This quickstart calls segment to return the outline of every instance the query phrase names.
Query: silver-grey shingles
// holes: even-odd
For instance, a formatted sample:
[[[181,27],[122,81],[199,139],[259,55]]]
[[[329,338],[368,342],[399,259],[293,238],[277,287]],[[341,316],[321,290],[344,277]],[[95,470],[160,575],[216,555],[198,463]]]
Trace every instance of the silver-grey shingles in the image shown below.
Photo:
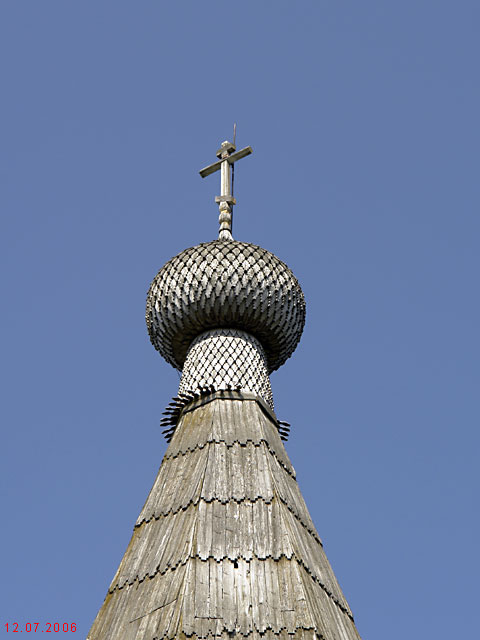
[[[189,348],[183,368],[179,389],[179,394],[191,394],[198,393],[202,388],[211,387],[218,389],[240,388],[251,392],[262,397],[273,411],[274,406],[266,356],[260,343],[254,336],[238,329],[225,329],[212,329],[202,333],[194,339]]]
[[[288,266],[271,253],[258,246],[233,240],[227,241],[217,240],[186,249],[165,264],[154,279],[147,295],[146,321],[152,344],[169,363],[181,370],[192,341],[203,331],[222,328],[241,329],[253,335],[260,341],[267,357],[270,372],[279,368],[294,351],[300,339],[305,321],[305,301],[300,285]]]
[[[164,458],[155,483],[138,519],[131,541],[88,637],[92,640],[138,640],[172,638],[229,638],[233,637],[344,640],[359,640],[350,611],[329,564],[296,482],[295,475],[274,422],[255,400],[216,399],[184,414]]]

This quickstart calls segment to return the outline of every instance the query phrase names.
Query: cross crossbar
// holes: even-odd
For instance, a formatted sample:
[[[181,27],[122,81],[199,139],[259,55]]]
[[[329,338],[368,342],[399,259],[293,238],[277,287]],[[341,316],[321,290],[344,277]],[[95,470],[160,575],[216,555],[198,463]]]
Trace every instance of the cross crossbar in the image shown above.
[[[244,157],[253,153],[253,149],[249,146],[243,149],[236,152],[226,158],[227,162],[231,164]],[[200,177],[204,178],[220,169],[223,161],[225,161],[222,159],[210,165],[199,171]]]

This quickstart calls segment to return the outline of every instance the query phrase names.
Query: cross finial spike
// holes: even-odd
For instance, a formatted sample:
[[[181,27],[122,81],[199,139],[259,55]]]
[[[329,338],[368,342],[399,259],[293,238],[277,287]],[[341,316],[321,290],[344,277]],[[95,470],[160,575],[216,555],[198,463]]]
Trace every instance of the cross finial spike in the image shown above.
[[[233,143],[227,140],[223,142],[217,152],[218,161],[208,166],[200,171],[201,178],[203,178],[219,170],[221,171],[221,195],[216,197],[215,200],[219,205],[219,220],[220,224],[219,235],[219,239],[224,240],[232,240],[232,220],[233,206],[236,202],[233,196],[233,186],[234,164],[236,161],[252,153],[252,147],[247,147],[237,152],[235,147],[236,127],[235,123]]]

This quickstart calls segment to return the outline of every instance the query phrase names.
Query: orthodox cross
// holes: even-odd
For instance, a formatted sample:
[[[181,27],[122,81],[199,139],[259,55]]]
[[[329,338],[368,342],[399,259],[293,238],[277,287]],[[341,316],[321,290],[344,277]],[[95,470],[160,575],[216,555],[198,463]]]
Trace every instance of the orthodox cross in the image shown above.
[[[220,225],[219,234],[219,239],[224,240],[229,240],[233,239],[231,234],[232,228],[232,211],[236,201],[233,195],[233,179],[234,163],[238,160],[252,153],[252,148],[249,146],[237,152],[234,143],[225,140],[216,154],[219,160],[203,169],[199,172],[202,178],[203,178],[219,170],[221,171],[221,195],[216,197],[215,200],[219,205],[219,221]],[[235,128],[234,130],[234,140],[235,142]]]

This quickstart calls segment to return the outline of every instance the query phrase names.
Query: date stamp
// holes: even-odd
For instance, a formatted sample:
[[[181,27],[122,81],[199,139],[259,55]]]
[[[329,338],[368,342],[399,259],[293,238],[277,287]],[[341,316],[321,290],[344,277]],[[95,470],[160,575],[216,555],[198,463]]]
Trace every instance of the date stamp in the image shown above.
[[[43,632],[50,633],[61,633],[76,632],[76,623],[46,622],[42,623],[36,622],[26,622],[24,623],[12,622],[5,623],[6,632],[17,633],[21,632],[32,633],[39,633]]]

